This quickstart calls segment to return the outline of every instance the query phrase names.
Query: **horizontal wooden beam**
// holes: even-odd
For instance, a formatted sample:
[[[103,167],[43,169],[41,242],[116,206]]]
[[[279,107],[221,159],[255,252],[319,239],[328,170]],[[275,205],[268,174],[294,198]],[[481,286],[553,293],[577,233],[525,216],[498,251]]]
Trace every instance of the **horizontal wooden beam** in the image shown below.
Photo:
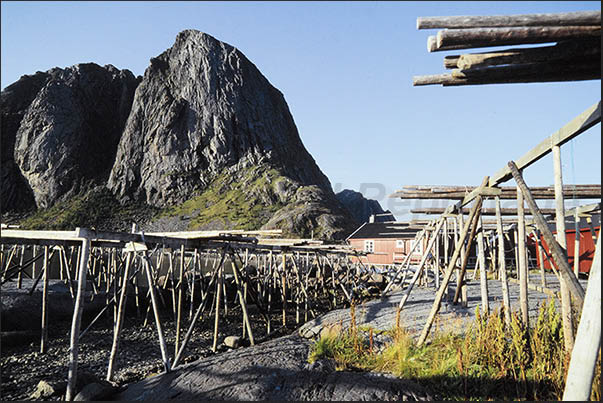
[[[444,208],[419,208],[415,209],[411,209],[409,213],[416,214],[429,214],[427,215],[436,214],[443,214],[445,210]],[[501,215],[510,216],[517,216],[517,209],[513,208],[501,208]],[[481,213],[483,215],[496,215],[496,212],[494,208],[482,208]],[[542,214],[555,214],[555,209],[541,209]],[[470,210],[465,208],[461,210],[463,214],[468,214]],[[529,215],[529,212],[526,212],[526,215]]]
[[[544,82],[559,82],[593,80],[601,79],[601,64],[596,62],[589,61],[582,63],[569,64],[563,63],[539,63],[478,68],[467,70],[454,70],[450,73],[430,75],[413,76],[413,86],[439,85],[450,86],[484,85],[491,84],[529,83]]]
[[[595,125],[601,122],[601,100],[599,102],[590,107],[550,136],[542,141],[538,145],[516,160],[515,163],[520,171],[526,168],[551,152],[553,146],[562,145],[574,138]],[[507,181],[513,177],[508,166],[506,166],[490,177],[489,186],[494,186]]]
[[[475,194],[471,195],[467,192],[412,192],[400,191],[392,194],[388,197],[394,198],[424,200],[462,200],[464,205],[471,201]],[[564,199],[596,199],[601,198],[601,190],[586,190],[580,191],[568,189],[564,194]],[[556,198],[553,191],[533,191],[534,198],[541,200],[551,200]],[[505,200],[516,199],[516,191],[504,191],[500,193],[499,198]]]
[[[552,46],[543,46],[527,48],[514,48],[497,51],[446,56],[444,59],[444,67],[450,69],[470,69],[480,67],[513,64],[520,64],[544,62],[555,62],[576,63],[577,61],[592,60],[600,61],[601,49],[601,41],[599,37],[591,41],[579,40],[575,40],[562,42]]]
[[[583,11],[563,13],[543,13],[489,16],[454,16],[432,17],[421,17],[417,18],[417,29],[455,28],[453,29],[485,27],[538,26],[590,25],[601,25],[601,10]]]
[[[584,38],[588,39],[600,37],[601,33],[601,25],[595,25],[593,26],[555,26],[487,28],[447,29],[437,32],[435,47],[428,38],[428,48],[431,52],[455,49],[462,49],[509,45],[532,44],[555,42],[566,40]]]

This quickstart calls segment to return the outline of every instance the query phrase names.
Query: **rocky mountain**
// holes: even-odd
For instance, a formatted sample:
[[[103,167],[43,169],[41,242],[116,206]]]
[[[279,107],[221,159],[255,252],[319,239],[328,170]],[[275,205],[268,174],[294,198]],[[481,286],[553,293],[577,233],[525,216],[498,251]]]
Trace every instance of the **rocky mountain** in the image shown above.
[[[68,199],[90,185],[105,183],[115,158],[118,143],[129,113],[138,80],[128,70],[119,70],[110,65],[102,67],[91,63],[77,65],[65,69],[55,68],[43,73],[39,72],[32,76],[24,76],[1,93],[2,117],[2,209],[35,207],[48,208],[60,200]]]
[[[377,200],[369,199],[365,198],[362,193],[348,189],[344,189],[336,194],[337,198],[351,214],[357,222],[362,223],[368,222],[371,215],[383,214],[385,212]]]
[[[87,64],[25,76],[2,92],[2,180],[13,192],[2,192],[2,212],[18,209],[16,204],[38,207],[36,220],[24,221],[25,226],[41,222],[57,226],[90,225],[90,213],[95,211],[96,226],[119,225],[113,219],[138,220],[144,229],[151,230],[282,228],[287,235],[339,238],[346,236],[357,224],[333,193],[330,183],[303,145],[284,97],[239,50],[199,31],[187,30],[178,34],[174,45],[151,61],[142,78],[135,78],[129,71]],[[72,210],[77,210],[68,221],[56,222],[56,216]],[[109,217],[98,216],[101,208]]]

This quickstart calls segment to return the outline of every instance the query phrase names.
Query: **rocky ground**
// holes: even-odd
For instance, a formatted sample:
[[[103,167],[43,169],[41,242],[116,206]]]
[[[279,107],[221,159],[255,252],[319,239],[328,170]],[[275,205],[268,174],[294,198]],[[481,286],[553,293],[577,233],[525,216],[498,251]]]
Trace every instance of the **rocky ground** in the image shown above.
[[[114,381],[123,389],[112,398],[119,400],[136,400],[151,396],[155,399],[224,400],[240,399],[257,400],[275,399],[280,400],[432,400],[431,396],[419,386],[390,376],[334,370],[333,363],[319,361],[311,366],[307,361],[312,339],[334,326],[340,331],[350,325],[350,308],[329,309],[329,303],[323,300],[322,309],[315,318],[302,325],[296,324],[294,314],[287,317],[288,326],[266,336],[265,324],[257,313],[251,313],[254,334],[258,345],[250,348],[230,349],[221,343],[217,354],[212,352],[213,318],[206,318],[196,327],[182,368],[168,374],[156,375],[162,371],[161,356],[154,324],[151,317],[148,326],[143,326],[143,317],[137,318],[135,309],[130,308],[130,314],[124,324]],[[57,382],[66,380],[70,320],[64,320],[51,323],[49,348],[46,354],[39,354],[39,331],[23,335],[31,338],[25,343],[6,343],[4,331],[1,355],[2,400],[29,400],[39,381]],[[79,371],[104,379],[112,341],[112,310],[110,314],[81,339]],[[387,297],[359,304],[355,309],[356,322],[360,329],[386,330],[395,327],[397,308],[402,292],[396,291]],[[416,335],[423,326],[433,300],[433,288],[416,287],[400,316],[400,325]],[[444,302],[435,327],[455,327],[461,331],[473,318],[480,303],[478,281],[469,282],[469,303],[467,307],[454,306]],[[227,318],[220,322],[220,342],[228,335],[241,335],[241,311],[230,302]],[[176,329],[170,311],[164,312],[164,332],[172,356]],[[530,289],[530,316],[537,315],[539,304],[549,299],[550,295]],[[500,306],[500,281],[489,280],[491,309]],[[516,309],[518,301],[518,284],[510,282],[511,305]],[[375,347],[379,349],[387,344],[387,335],[375,332]],[[280,312],[274,311],[272,315],[272,328],[277,328],[280,321]],[[559,288],[554,278],[548,277],[548,284],[553,291]],[[7,308],[5,289],[3,285],[3,309]],[[58,395],[44,400],[60,400]]]
[[[19,330],[15,332],[2,331],[2,345],[0,358],[1,372],[0,400],[29,400],[41,379],[50,383],[57,383],[66,380],[68,371],[69,334],[71,324],[69,315],[58,316],[53,310],[49,316],[51,320],[48,349],[45,354],[39,353],[40,345],[40,330]],[[144,308],[140,318],[136,317],[136,310],[130,306],[129,314],[124,323],[117,361],[117,369],[114,380],[117,385],[126,385],[162,371],[163,367],[156,328],[151,312],[147,326],[143,326],[144,322]],[[99,321],[81,339],[79,351],[79,371],[92,374],[101,379],[105,379],[112,341],[112,329],[113,309]],[[198,322],[188,347],[183,363],[189,362],[216,354],[211,351],[214,321],[206,316],[204,320]],[[294,314],[287,316],[288,326],[284,328],[280,327],[280,315],[276,310],[272,316],[272,334],[267,338],[265,323],[258,313],[250,313],[255,338],[259,342],[271,338],[279,337],[292,332],[297,328]],[[220,323],[220,343],[217,353],[229,350],[222,342],[226,336],[233,335],[240,336],[242,331],[242,318],[240,308],[229,300],[228,315]],[[175,324],[170,311],[163,313],[162,324],[170,356],[174,356]],[[8,323],[6,312],[12,301],[7,301],[9,292],[3,284],[3,321]],[[52,293],[49,300],[54,302],[51,306],[58,307],[60,298]],[[93,316],[90,313],[82,324],[83,331]],[[45,398],[44,400],[60,400],[60,395]],[[184,327],[188,325],[188,310],[185,315]],[[321,305],[328,309],[328,302]],[[182,331],[182,338],[186,331],[186,327]],[[34,299],[38,300],[34,292]]]

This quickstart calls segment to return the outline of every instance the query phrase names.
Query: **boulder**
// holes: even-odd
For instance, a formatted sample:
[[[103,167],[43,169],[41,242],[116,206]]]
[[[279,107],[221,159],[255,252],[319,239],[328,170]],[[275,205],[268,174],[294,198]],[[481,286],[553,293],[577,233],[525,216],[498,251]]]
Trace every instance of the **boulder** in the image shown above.
[[[227,336],[224,340],[224,345],[225,345],[230,348],[235,349],[241,346],[241,337],[237,336]]]

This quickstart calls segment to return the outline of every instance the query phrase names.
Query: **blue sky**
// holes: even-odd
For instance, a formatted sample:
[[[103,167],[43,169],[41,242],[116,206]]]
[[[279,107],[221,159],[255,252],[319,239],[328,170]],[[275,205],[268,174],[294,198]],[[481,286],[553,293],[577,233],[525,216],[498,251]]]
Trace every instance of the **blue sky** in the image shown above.
[[[403,185],[478,185],[484,176],[494,174],[510,160],[520,156],[601,98],[600,81],[444,87],[438,86],[412,87],[412,76],[443,73],[443,56],[456,52],[427,52],[426,39],[438,30],[416,30],[416,19],[422,16],[483,15],[559,12],[600,9],[600,2],[378,2],[1,2],[1,85],[3,89],[23,75],[84,62],[107,63],[142,76],[150,59],[170,47],[179,31],[191,28],[205,32],[240,49],[285,96],[304,143],[336,190],[347,188],[362,190],[366,197],[377,198],[385,208],[393,209],[399,219],[409,218],[404,211],[419,204],[426,207],[449,204],[441,202],[401,202],[386,197]],[[601,129],[600,124],[561,148],[565,183],[601,183]],[[527,185],[542,186],[553,184],[552,158],[546,157],[524,172]]]

